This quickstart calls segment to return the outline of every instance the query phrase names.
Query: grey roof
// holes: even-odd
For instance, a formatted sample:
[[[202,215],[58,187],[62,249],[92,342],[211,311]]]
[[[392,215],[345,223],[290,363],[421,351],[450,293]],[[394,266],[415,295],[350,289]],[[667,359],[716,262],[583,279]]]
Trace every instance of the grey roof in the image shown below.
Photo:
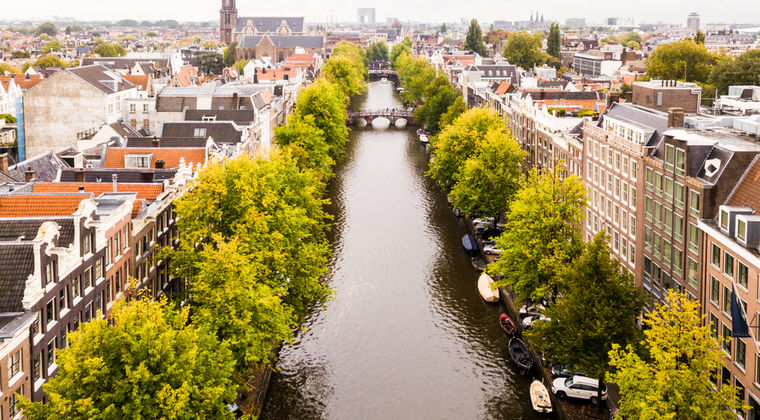
[[[12,242],[20,239],[26,241],[31,241],[37,236],[40,226],[45,222],[49,221],[56,222],[61,228],[57,245],[61,247],[67,247],[74,242],[74,221],[72,217],[54,218],[47,217],[43,218],[4,218],[0,219],[0,242],[7,241]]]
[[[120,120],[116,122],[111,124],[110,123],[110,127],[114,129],[120,136],[124,138],[137,136],[141,136],[141,134],[125,121]]]
[[[0,171],[0,183],[10,182],[12,182],[10,183],[20,181],[15,179],[8,174],[4,173],[5,172]]]
[[[500,65],[469,65],[464,69],[467,71],[479,71],[482,73],[482,77],[510,77],[516,80],[517,74],[516,66],[512,65]]]
[[[184,121],[202,121],[206,117],[214,117],[216,121],[232,121],[240,125],[250,125],[255,119],[255,112],[252,110],[186,110],[184,116]]]
[[[656,110],[628,103],[613,103],[606,110],[599,122],[600,127],[603,123],[603,119],[607,116],[643,127],[652,130],[652,134],[645,142],[645,146],[655,146],[659,144],[664,134],[668,128],[668,121],[667,114]]]
[[[66,68],[65,70],[78,77],[102,92],[108,94],[114,93],[130,89],[136,86],[105,66],[98,64],[93,65],[73,68]]]
[[[207,142],[207,138],[191,137],[142,137],[137,138],[128,138],[126,147],[133,148],[149,148],[153,147],[153,139],[159,139],[159,147],[172,148],[195,148],[206,147]]]
[[[163,137],[195,137],[196,129],[205,129],[205,135],[196,136],[206,139],[210,137],[214,139],[215,143],[238,143],[242,140],[242,136],[244,128],[239,126],[233,122],[229,121],[205,122],[207,121],[187,121],[181,122],[167,121],[162,123],[159,134]]]
[[[236,32],[242,32],[248,21],[252,22],[258,32],[263,33],[275,33],[280,27],[283,21],[285,21],[293,33],[300,33],[304,32],[304,17],[237,17],[236,26]]]
[[[103,182],[108,183],[112,182],[112,174],[118,174],[118,182],[123,183],[145,183],[145,173],[153,173],[153,182],[162,182],[165,180],[173,178],[177,172],[177,168],[171,169],[149,169],[145,168],[137,169],[126,169],[116,168],[112,169],[106,168],[87,168],[84,170],[85,178],[85,182]],[[74,168],[64,168],[61,173],[61,177],[60,182],[76,182]]]
[[[257,47],[264,38],[268,38],[275,47],[285,49],[303,48],[310,49],[319,49],[324,47],[324,38],[321,36],[299,35],[247,35],[240,40],[237,48],[246,49],[252,49]]]
[[[158,95],[156,101],[156,111],[161,112],[181,112],[185,110],[192,110],[197,108],[197,98],[201,96],[211,97],[211,104],[210,109],[224,109],[228,110],[241,109],[259,109],[264,106],[257,103],[257,95],[260,91],[273,89],[271,85],[228,85],[220,86],[208,83],[201,86],[185,87],[166,87]],[[233,99],[237,94],[237,104]],[[263,98],[260,102],[264,103]]]
[[[603,94],[596,91],[560,91],[552,90],[548,91],[540,90],[539,91],[533,90],[525,91],[520,92],[523,98],[530,95],[533,100],[552,100],[556,99],[577,100],[597,100],[601,101],[604,100]]]
[[[124,70],[128,68],[131,69],[138,63],[140,63],[141,67],[146,74],[153,74],[156,70],[160,70],[163,73],[169,73],[171,61],[169,58],[138,58],[116,57],[84,57],[81,62],[82,67],[94,64],[101,64],[113,70]]]
[[[50,182],[55,180],[57,176],[59,168],[69,166],[53,152],[47,153],[22,162],[9,168],[9,175],[16,180],[21,181],[25,180],[25,172],[30,170],[35,172],[34,178],[42,182]]]
[[[3,263],[0,266],[0,312],[20,312],[24,310],[22,302],[25,288],[26,281],[30,275],[34,273],[34,250],[32,242],[0,242],[0,259]]]

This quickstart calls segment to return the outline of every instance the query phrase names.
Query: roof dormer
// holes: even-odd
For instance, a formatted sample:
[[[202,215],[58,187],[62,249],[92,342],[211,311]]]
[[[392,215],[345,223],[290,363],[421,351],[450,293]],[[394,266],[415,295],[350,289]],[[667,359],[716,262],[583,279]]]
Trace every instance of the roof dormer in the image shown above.
[[[721,205],[719,209],[719,224],[722,232],[730,237],[735,237],[736,233],[736,219],[738,215],[751,216],[755,211],[749,207],[740,207]]]

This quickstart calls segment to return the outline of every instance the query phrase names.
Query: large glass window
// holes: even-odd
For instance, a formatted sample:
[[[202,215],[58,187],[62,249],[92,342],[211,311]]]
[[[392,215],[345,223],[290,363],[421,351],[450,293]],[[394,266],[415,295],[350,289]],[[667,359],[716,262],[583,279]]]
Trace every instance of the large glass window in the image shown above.
[[[696,261],[691,258],[688,258],[688,270],[687,274],[689,287],[690,286],[695,289],[698,289],[698,266]]]
[[[746,350],[746,345],[742,338],[737,338],[736,343],[735,362],[743,369],[745,368]]]
[[[723,288],[722,311],[727,315],[730,317],[731,311],[731,291],[728,287],[724,286]]]
[[[693,216],[698,217],[700,216],[700,210],[701,212],[700,203],[700,195],[699,193],[695,191],[691,191],[690,200],[690,212]]]
[[[9,370],[8,379],[12,378],[21,371],[22,363],[22,353],[21,348],[15,352],[11,354],[8,360],[8,372]]]
[[[733,255],[732,255],[727,252],[725,253],[724,254],[724,261],[723,272],[727,275],[731,277],[733,277],[734,273],[734,259]]]
[[[711,276],[711,284],[710,301],[713,303],[717,305],[719,303],[720,295],[720,283],[715,277]]]
[[[731,353],[731,344],[733,340],[731,338],[731,330],[727,325],[723,324],[722,327],[722,335],[724,339],[722,343],[723,350],[730,355]]]
[[[714,266],[719,267],[721,266],[720,261],[721,263],[721,251],[720,247],[715,244],[712,244],[712,259],[711,261]]]
[[[697,226],[691,223],[689,225],[689,249],[693,252],[699,254],[699,230]]]
[[[737,283],[746,289],[748,288],[748,280],[749,276],[748,267],[740,261],[738,262],[737,279]]]
[[[684,176],[685,174],[685,151],[682,149],[676,149],[676,160],[675,171],[677,175]]]

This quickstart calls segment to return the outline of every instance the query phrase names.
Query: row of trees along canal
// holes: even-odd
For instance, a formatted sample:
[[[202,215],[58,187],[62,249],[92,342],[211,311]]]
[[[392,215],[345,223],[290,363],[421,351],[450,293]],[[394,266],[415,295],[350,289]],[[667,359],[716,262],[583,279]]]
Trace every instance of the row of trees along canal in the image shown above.
[[[49,403],[21,402],[25,415],[30,419],[57,418],[228,418],[234,416],[224,407],[249,389],[249,378],[263,367],[274,363],[274,347],[293,338],[295,330],[310,306],[324,303],[332,293],[323,278],[330,257],[326,234],[331,217],[324,212],[326,184],[332,176],[332,166],[343,156],[349,132],[345,124],[349,97],[365,90],[366,63],[364,51],[351,43],[338,43],[317,80],[302,90],[287,125],[276,130],[276,147],[269,153],[208,164],[200,173],[196,182],[176,203],[179,246],[162,250],[156,258],[169,259],[173,275],[187,279],[186,294],[156,301],[138,292],[116,303],[111,320],[97,319],[69,335],[70,346],[57,352],[58,374],[44,385]]]
[[[587,199],[587,189],[578,177],[566,173],[562,163],[542,171],[524,168],[525,153],[506,127],[505,121],[493,110],[478,108],[466,110],[459,94],[453,90],[447,80],[423,59],[410,57],[408,42],[395,45],[390,55],[404,88],[404,99],[417,105],[416,116],[434,135],[431,140],[431,160],[428,175],[447,191],[453,205],[467,213],[488,216],[505,215],[507,226],[495,242],[503,251],[499,260],[487,269],[497,280],[495,287],[508,286],[520,302],[546,304],[545,315],[551,320],[539,323],[525,334],[531,346],[552,362],[567,364],[592,376],[619,384],[621,391],[621,413],[632,418],[675,418],[684,419],[731,418],[741,405],[734,387],[727,384],[714,391],[722,355],[718,341],[703,324],[696,304],[680,293],[670,291],[666,303],[644,317],[644,331],[636,327],[645,299],[631,275],[609,252],[607,235],[602,231],[589,243],[583,242],[581,231]]]

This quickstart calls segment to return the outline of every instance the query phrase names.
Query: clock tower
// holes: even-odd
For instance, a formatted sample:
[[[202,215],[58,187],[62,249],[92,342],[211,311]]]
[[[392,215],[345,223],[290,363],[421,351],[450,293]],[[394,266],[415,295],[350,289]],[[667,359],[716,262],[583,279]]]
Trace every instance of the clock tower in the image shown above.
[[[220,11],[220,42],[229,45],[233,40],[233,32],[236,28],[237,14],[238,13],[235,4],[235,0],[222,0],[222,7]]]

